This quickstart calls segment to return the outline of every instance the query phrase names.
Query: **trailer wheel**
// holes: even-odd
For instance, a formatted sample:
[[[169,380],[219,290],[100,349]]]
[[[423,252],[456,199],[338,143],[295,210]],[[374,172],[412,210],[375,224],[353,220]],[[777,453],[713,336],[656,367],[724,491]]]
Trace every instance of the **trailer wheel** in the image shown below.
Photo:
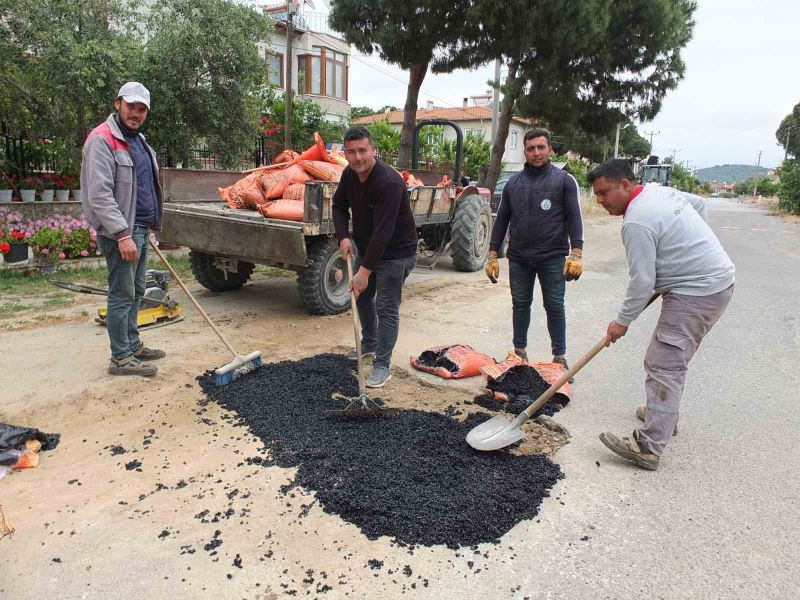
[[[462,198],[457,205],[452,225],[452,255],[455,268],[460,271],[474,272],[479,270],[484,266],[489,247],[492,219],[491,210],[488,203],[479,195],[475,194]]]
[[[242,261],[238,261],[238,272],[225,271],[215,266],[215,255],[194,250],[190,250],[189,254],[192,273],[197,281],[206,288],[216,292],[229,291],[241,288],[249,279],[255,267],[253,263]]]
[[[349,280],[347,276],[347,267],[335,239],[324,237],[313,240],[309,245],[307,254],[310,265],[298,273],[298,290],[302,301],[313,314],[326,315],[338,314],[346,311],[350,308]]]

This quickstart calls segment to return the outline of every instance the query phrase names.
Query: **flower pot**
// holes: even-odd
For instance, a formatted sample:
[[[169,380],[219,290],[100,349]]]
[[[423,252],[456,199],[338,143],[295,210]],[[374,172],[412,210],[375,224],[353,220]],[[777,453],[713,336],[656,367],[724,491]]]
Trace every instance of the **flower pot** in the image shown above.
[[[34,202],[36,193],[36,189],[26,190],[21,189],[19,191],[22,202],[27,203]]]
[[[81,191],[82,190],[78,189],[76,190],[72,190],[73,198],[75,201],[79,202],[82,200],[81,195]]]
[[[39,275],[51,275],[55,272],[56,268],[56,264],[50,260],[39,258],[38,271]]]
[[[52,202],[53,200],[54,194],[54,190],[52,189],[48,189],[46,190],[42,190],[40,194],[40,201],[45,202]]]
[[[69,201],[70,190],[55,190],[55,195],[56,201],[61,202],[65,202]]]
[[[28,244],[19,242],[10,243],[11,250],[7,253],[3,255],[6,263],[16,263],[26,261],[28,258]]]
[[[13,190],[8,189],[10,190],[0,190],[0,203],[10,203],[12,199],[13,191]]]

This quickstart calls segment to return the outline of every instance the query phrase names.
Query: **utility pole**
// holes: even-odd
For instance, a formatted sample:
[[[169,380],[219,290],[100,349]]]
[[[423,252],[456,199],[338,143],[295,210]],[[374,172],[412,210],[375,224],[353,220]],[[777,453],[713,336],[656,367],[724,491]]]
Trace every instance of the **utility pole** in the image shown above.
[[[494,74],[495,86],[493,91],[492,110],[491,139],[493,144],[498,127],[499,117],[499,102],[500,92],[499,88],[501,73],[501,59],[497,58],[495,61],[495,76]]]
[[[673,148],[674,149],[670,149],[670,150],[672,157],[672,163],[675,164],[675,161],[676,155],[680,150],[681,149],[677,149]]]
[[[762,155],[762,151],[759,151],[758,154],[757,163],[755,171],[755,176],[753,194],[753,199],[756,198],[758,182],[759,170],[760,166],[760,162]]]
[[[293,61],[293,13],[295,6],[291,0],[287,0],[286,57],[286,75],[285,79],[286,83],[285,96],[285,121],[284,130],[285,136],[284,145],[285,149],[290,149],[292,142],[292,108],[293,90],[292,79],[293,71],[292,67]]]
[[[619,152],[619,148],[620,130],[621,126],[620,123],[617,123],[616,128],[615,140],[614,153],[614,158],[618,158]]]
[[[651,145],[650,152],[652,155],[653,151],[653,137],[654,135],[658,135],[661,133],[660,131],[656,132],[650,131],[652,132],[644,132],[645,135],[649,135],[650,137],[650,147]]]

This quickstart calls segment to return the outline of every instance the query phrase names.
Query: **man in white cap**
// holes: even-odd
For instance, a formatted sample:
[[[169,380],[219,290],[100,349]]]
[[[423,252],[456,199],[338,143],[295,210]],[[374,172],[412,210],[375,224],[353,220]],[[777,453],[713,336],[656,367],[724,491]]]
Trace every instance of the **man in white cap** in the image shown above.
[[[98,247],[106,258],[108,277],[107,331],[110,339],[111,357],[108,372],[113,375],[129,375],[152,376],[157,372],[157,367],[147,362],[165,357],[164,351],[145,347],[139,337],[137,320],[140,299],[144,296],[149,232],[161,230],[163,207],[156,155],[139,130],[145,121],[150,109],[150,93],[140,82],[128,82],[121,87],[114,102],[115,112],[89,134],[83,148],[81,183],[83,210],[88,222],[96,229]]]

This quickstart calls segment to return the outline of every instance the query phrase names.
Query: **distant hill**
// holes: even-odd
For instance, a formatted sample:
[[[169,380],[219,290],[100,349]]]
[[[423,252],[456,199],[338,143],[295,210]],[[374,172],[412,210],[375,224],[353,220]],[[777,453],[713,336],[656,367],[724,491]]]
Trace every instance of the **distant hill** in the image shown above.
[[[697,178],[702,182],[710,182],[714,181],[718,182],[735,183],[749,179],[755,175],[755,165],[728,164],[724,165],[704,168],[696,171]],[[759,167],[759,177],[765,177],[770,169],[765,167]]]

